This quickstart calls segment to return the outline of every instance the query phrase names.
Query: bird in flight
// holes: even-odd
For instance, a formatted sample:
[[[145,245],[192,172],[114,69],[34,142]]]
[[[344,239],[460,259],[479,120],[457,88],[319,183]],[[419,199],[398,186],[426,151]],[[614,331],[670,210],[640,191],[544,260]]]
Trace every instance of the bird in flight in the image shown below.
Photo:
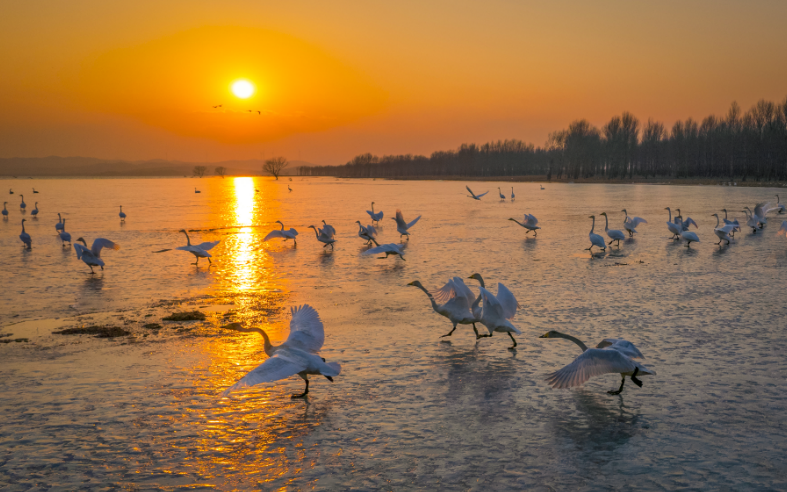
[[[220,108],[223,106],[221,105],[217,105],[215,106],[211,106],[215,109]]]

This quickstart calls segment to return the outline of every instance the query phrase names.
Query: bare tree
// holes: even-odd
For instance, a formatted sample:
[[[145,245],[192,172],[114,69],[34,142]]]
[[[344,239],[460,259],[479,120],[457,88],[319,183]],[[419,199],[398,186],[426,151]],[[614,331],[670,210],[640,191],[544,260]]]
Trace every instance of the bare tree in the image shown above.
[[[289,163],[286,158],[281,156],[279,157],[275,157],[266,160],[263,167],[263,171],[274,176],[278,180],[279,175],[286,169]]]
[[[215,168],[215,173],[216,175],[221,177],[224,178],[227,173],[227,168],[223,166],[219,166]]]
[[[193,175],[199,177],[203,177],[207,171],[207,167],[205,166],[194,166],[193,171]]]

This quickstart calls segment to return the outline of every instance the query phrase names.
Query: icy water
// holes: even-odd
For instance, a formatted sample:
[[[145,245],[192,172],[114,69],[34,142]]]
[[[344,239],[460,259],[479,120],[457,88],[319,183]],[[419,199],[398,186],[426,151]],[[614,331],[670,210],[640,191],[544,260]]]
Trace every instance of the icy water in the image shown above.
[[[0,223],[0,333],[29,341],[0,345],[0,490],[156,489],[533,490],[787,489],[787,384],[784,283],[787,261],[787,239],[775,235],[782,218],[772,215],[766,228],[754,235],[746,228],[729,247],[716,247],[711,214],[725,207],[742,220],[741,207],[775,199],[776,189],[608,185],[559,185],[515,184],[516,202],[497,200],[497,185],[510,195],[510,183],[469,183],[476,193],[493,190],[479,202],[466,198],[465,183],[319,179],[215,178],[207,179],[122,179],[0,180],[11,218]],[[334,383],[314,376],[308,400],[289,399],[304,386],[298,377],[255,387],[222,400],[219,393],[265,359],[260,337],[220,329],[229,320],[260,326],[278,343],[288,336],[289,306],[310,303],[320,312],[327,334],[322,356],[343,366]],[[508,285],[522,306],[513,322],[523,331],[516,352],[502,333],[476,342],[470,328],[461,326],[449,339],[450,322],[433,312],[424,293],[406,284],[417,278],[432,290],[454,275],[465,276],[479,271],[495,291],[497,281]],[[569,341],[537,338],[553,328],[594,344],[606,337],[622,337],[636,343],[657,375],[644,377],[642,389],[628,383],[619,397],[606,394],[619,385],[619,376],[607,374],[573,390],[552,390],[543,377],[573,360],[580,350]],[[367,224],[370,201],[385,214],[380,242],[399,242],[391,216],[401,207],[407,220],[423,215],[406,247],[405,260],[365,258],[354,220]],[[591,214],[610,213],[613,228],[622,229],[623,208],[648,220],[635,238],[593,257],[586,251]],[[60,211],[73,238],[109,237],[123,248],[102,253],[107,268],[94,277],[54,233]],[[666,206],[678,208],[698,222],[701,242],[690,247],[668,239]],[[109,321],[132,332],[130,337],[107,339],[51,334],[52,329]],[[181,228],[191,229],[192,243],[220,239],[211,266],[182,251],[152,252],[185,244]],[[324,219],[339,231],[335,251],[325,250],[307,227]],[[261,241],[277,219],[300,232],[297,248],[280,240]],[[205,322],[171,323],[160,320],[166,314],[188,308],[208,313]],[[535,214],[543,227],[536,239],[506,218]],[[33,239],[33,250],[24,251],[18,238],[22,216]],[[19,192],[25,194],[28,214],[19,213]],[[129,216],[123,226],[117,217],[119,204]],[[38,219],[29,219],[35,200],[40,205]],[[153,322],[165,325],[160,331],[142,327]]]

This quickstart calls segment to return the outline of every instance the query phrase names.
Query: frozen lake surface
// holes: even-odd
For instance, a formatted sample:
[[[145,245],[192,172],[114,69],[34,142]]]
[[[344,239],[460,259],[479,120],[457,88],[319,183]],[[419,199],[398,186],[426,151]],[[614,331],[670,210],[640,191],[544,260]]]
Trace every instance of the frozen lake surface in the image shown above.
[[[775,200],[776,189],[759,188],[552,184],[515,183],[516,202],[497,200],[498,185],[510,196],[510,183],[469,183],[476,193],[493,190],[479,202],[467,198],[463,182],[367,181],[333,179],[212,178],[208,179],[124,179],[0,180],[10,217],[0,223],[0,334],[29,340],[0,346],[0,490],[147,489],[204,489],[501,490],[663,490],[686,489],[753,490],[787,488],[787,370],[785,359],[787,240],[775,234],[783,218],[771,214],[767,227],[755,235],[746,227],[729,247],[716,247],[711,214],[726,208],[743,222],[742,207]],[[297,376],[220,398],[222,391],[266,358],[259,336],[220,329],[230,320],[260,326],[278,343],[288,335],[289,306],[313,304],[325,323],[326,341],[322,356],[343,366],[334,383],[314,376],[308,400],[290,400],[304,385]],[[493,288],[501,281],[517,295],[521,308],[513,322],[523,333],[514,353],[504,333],[476,342],[470,327],[460,326],[449,339],[450,322],[433,312],[424,293],[406,284],[416,279],[432,290],[454,275],[466,277],[478,271]],[[570,333],[590,344],[618,336],[635,343],[658,375],[643,377],[642,389],[628,383],[619,397],[606,394],[620,384],[617,374],[594,378],[580,388],[553,391],[543,377],[571,361],[580,351],[569,341],[537,338],[550,329]],[[364,258],[355,220],[368,224],[370,202],[385,213],[379,243],[400,241],[391,218],[399,207],[408,221],[423,214],[406,246],[405,260]],[[623,209],[648,220],[633,239],[593,257],[587,252],[590,215],[607,211],[613,228],[622,229]],[[95,277],[54,234],[59,211],[74,239],[104,237],[121,244],[121,250],[101,253],[108,266]],[[667,205],[698,221],[700,244],[673,242],[665,226]],[[94,324],[108,322],[129,330],[133,336],[110,339],[50,334],[54,328]],[[182,251],[152,252],[186,244],[181,228],[191,229],[192,242],[220,240],[211,265]],[[307,227],[325,220],[339,231],[335,251],[325,250]],[[262,240],[278,220],[300,232],[298,244]],[[207,312],[205,322],[164,323],[161,316],[188,308]],[[535,239],[507,218],[535,214],[542,228]],[[24,252],[18,238],[23,216],[34,247]],[[29,212],[19,213],[19,193],[24,193]],[[119,204],[129,217],[122,226],[117,216]],[[37,220],[29,216],[36,200],[40,211]],[[162,323],[160,331],[143,328],[146,323]]]

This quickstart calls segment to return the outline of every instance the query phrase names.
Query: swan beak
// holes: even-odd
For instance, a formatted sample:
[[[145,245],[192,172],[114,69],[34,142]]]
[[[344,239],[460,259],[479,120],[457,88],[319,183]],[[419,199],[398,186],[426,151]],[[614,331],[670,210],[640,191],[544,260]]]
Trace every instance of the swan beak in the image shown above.
[[[539,338],[549,338],[549,333],[545,333],[545,334],[540,336]]]
[[[411,286],[415,286],[415,281],[411,282],[406,285]]]

